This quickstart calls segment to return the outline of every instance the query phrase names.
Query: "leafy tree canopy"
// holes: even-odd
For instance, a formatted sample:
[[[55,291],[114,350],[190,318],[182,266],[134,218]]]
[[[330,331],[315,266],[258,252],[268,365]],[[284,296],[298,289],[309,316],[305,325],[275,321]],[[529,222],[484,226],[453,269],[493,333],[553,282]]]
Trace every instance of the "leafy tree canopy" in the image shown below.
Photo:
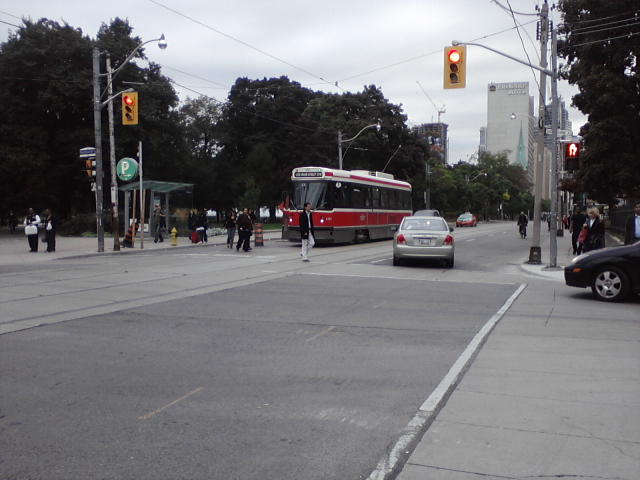
[[[588,122],[580,129],[584,140],[583,161],[575,190],[588,192],[592,199],[611,204],[615,203],[615,198],[620,195],[640,198],[640,157],[637,153],[640,140],[640,81],[638,75],[638,55],[640,51],[640,10],[637,0],[620,0],[605,2],[598,0],[565,0],[559,3],[564,20],[559,32],[564,36],[559,43],[559,53],[566,61],[562,72],[570,83],[579,86],[580,92],[573,97],[573,104],[588,116]]]

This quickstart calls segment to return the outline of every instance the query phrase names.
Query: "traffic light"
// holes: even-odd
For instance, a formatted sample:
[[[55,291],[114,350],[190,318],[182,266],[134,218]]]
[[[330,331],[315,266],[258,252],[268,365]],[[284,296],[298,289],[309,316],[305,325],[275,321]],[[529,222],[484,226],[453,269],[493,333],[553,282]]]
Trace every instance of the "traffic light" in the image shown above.
[[[449,47],[445,47],[444,52],[444,62],[443,83],[444,89],[466,88],[466,46],[462,45],[457,46]]]
[[[96,175],[96,149],[93,147],[87,147],[80,149],[79,157],[83,165],[83,170],[88,177],[93,180]]]
[[[581,146],[580,142],[572,142],[565,144],[565,171],[574,171],[579,170],[580,164],[580,158]]]
[[[138,99],[138,94],[139,93],[135,92],[122,93],[122,125],[138,125],[138,114],[139,110]]]

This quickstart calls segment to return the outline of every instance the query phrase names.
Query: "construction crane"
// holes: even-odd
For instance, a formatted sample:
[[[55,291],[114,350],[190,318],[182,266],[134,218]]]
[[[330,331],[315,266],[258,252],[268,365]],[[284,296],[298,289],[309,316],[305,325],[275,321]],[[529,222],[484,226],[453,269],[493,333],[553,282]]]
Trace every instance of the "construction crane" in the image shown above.
[[[444,105],[440,108],[438,108],[433,100],[428,94],[419,81],[416,81],[416,82],[424,94],[433,106],[437,113],[438,117],[437,123],[441,123],[441,114],[447,113],[446,112],[445,105]]]

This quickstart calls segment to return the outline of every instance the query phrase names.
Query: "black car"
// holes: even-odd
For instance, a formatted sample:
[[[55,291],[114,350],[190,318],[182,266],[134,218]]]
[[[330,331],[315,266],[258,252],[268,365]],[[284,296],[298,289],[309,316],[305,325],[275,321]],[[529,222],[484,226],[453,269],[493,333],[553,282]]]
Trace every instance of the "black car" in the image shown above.
[[[605,301],[621,301],[632,293],[640,293],[640,241],[632,245],[600,249],[589,252],[574,258],[564,271],[566,285],[577,287],[591,287],[593,294],[597,299]]]
[[[418,210],[412,215],[414,216],[418,216],[422,217],[427,216],[431,216],[440,217],[441,215],[439,211],[434,209],[428,209],[424,210]]]

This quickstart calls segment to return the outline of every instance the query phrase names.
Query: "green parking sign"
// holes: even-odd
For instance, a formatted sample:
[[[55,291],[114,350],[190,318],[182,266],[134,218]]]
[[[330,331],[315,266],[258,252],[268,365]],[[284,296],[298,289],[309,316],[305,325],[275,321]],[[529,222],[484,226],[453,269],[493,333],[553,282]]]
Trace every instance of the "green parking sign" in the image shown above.
[[[116,172],[119,179],[123,181],[128,181],[132,180],[137,177],[138,171],[138,164],[136,160],[131,158],[125,157],[120,160],[117,164],[116,168]]]

